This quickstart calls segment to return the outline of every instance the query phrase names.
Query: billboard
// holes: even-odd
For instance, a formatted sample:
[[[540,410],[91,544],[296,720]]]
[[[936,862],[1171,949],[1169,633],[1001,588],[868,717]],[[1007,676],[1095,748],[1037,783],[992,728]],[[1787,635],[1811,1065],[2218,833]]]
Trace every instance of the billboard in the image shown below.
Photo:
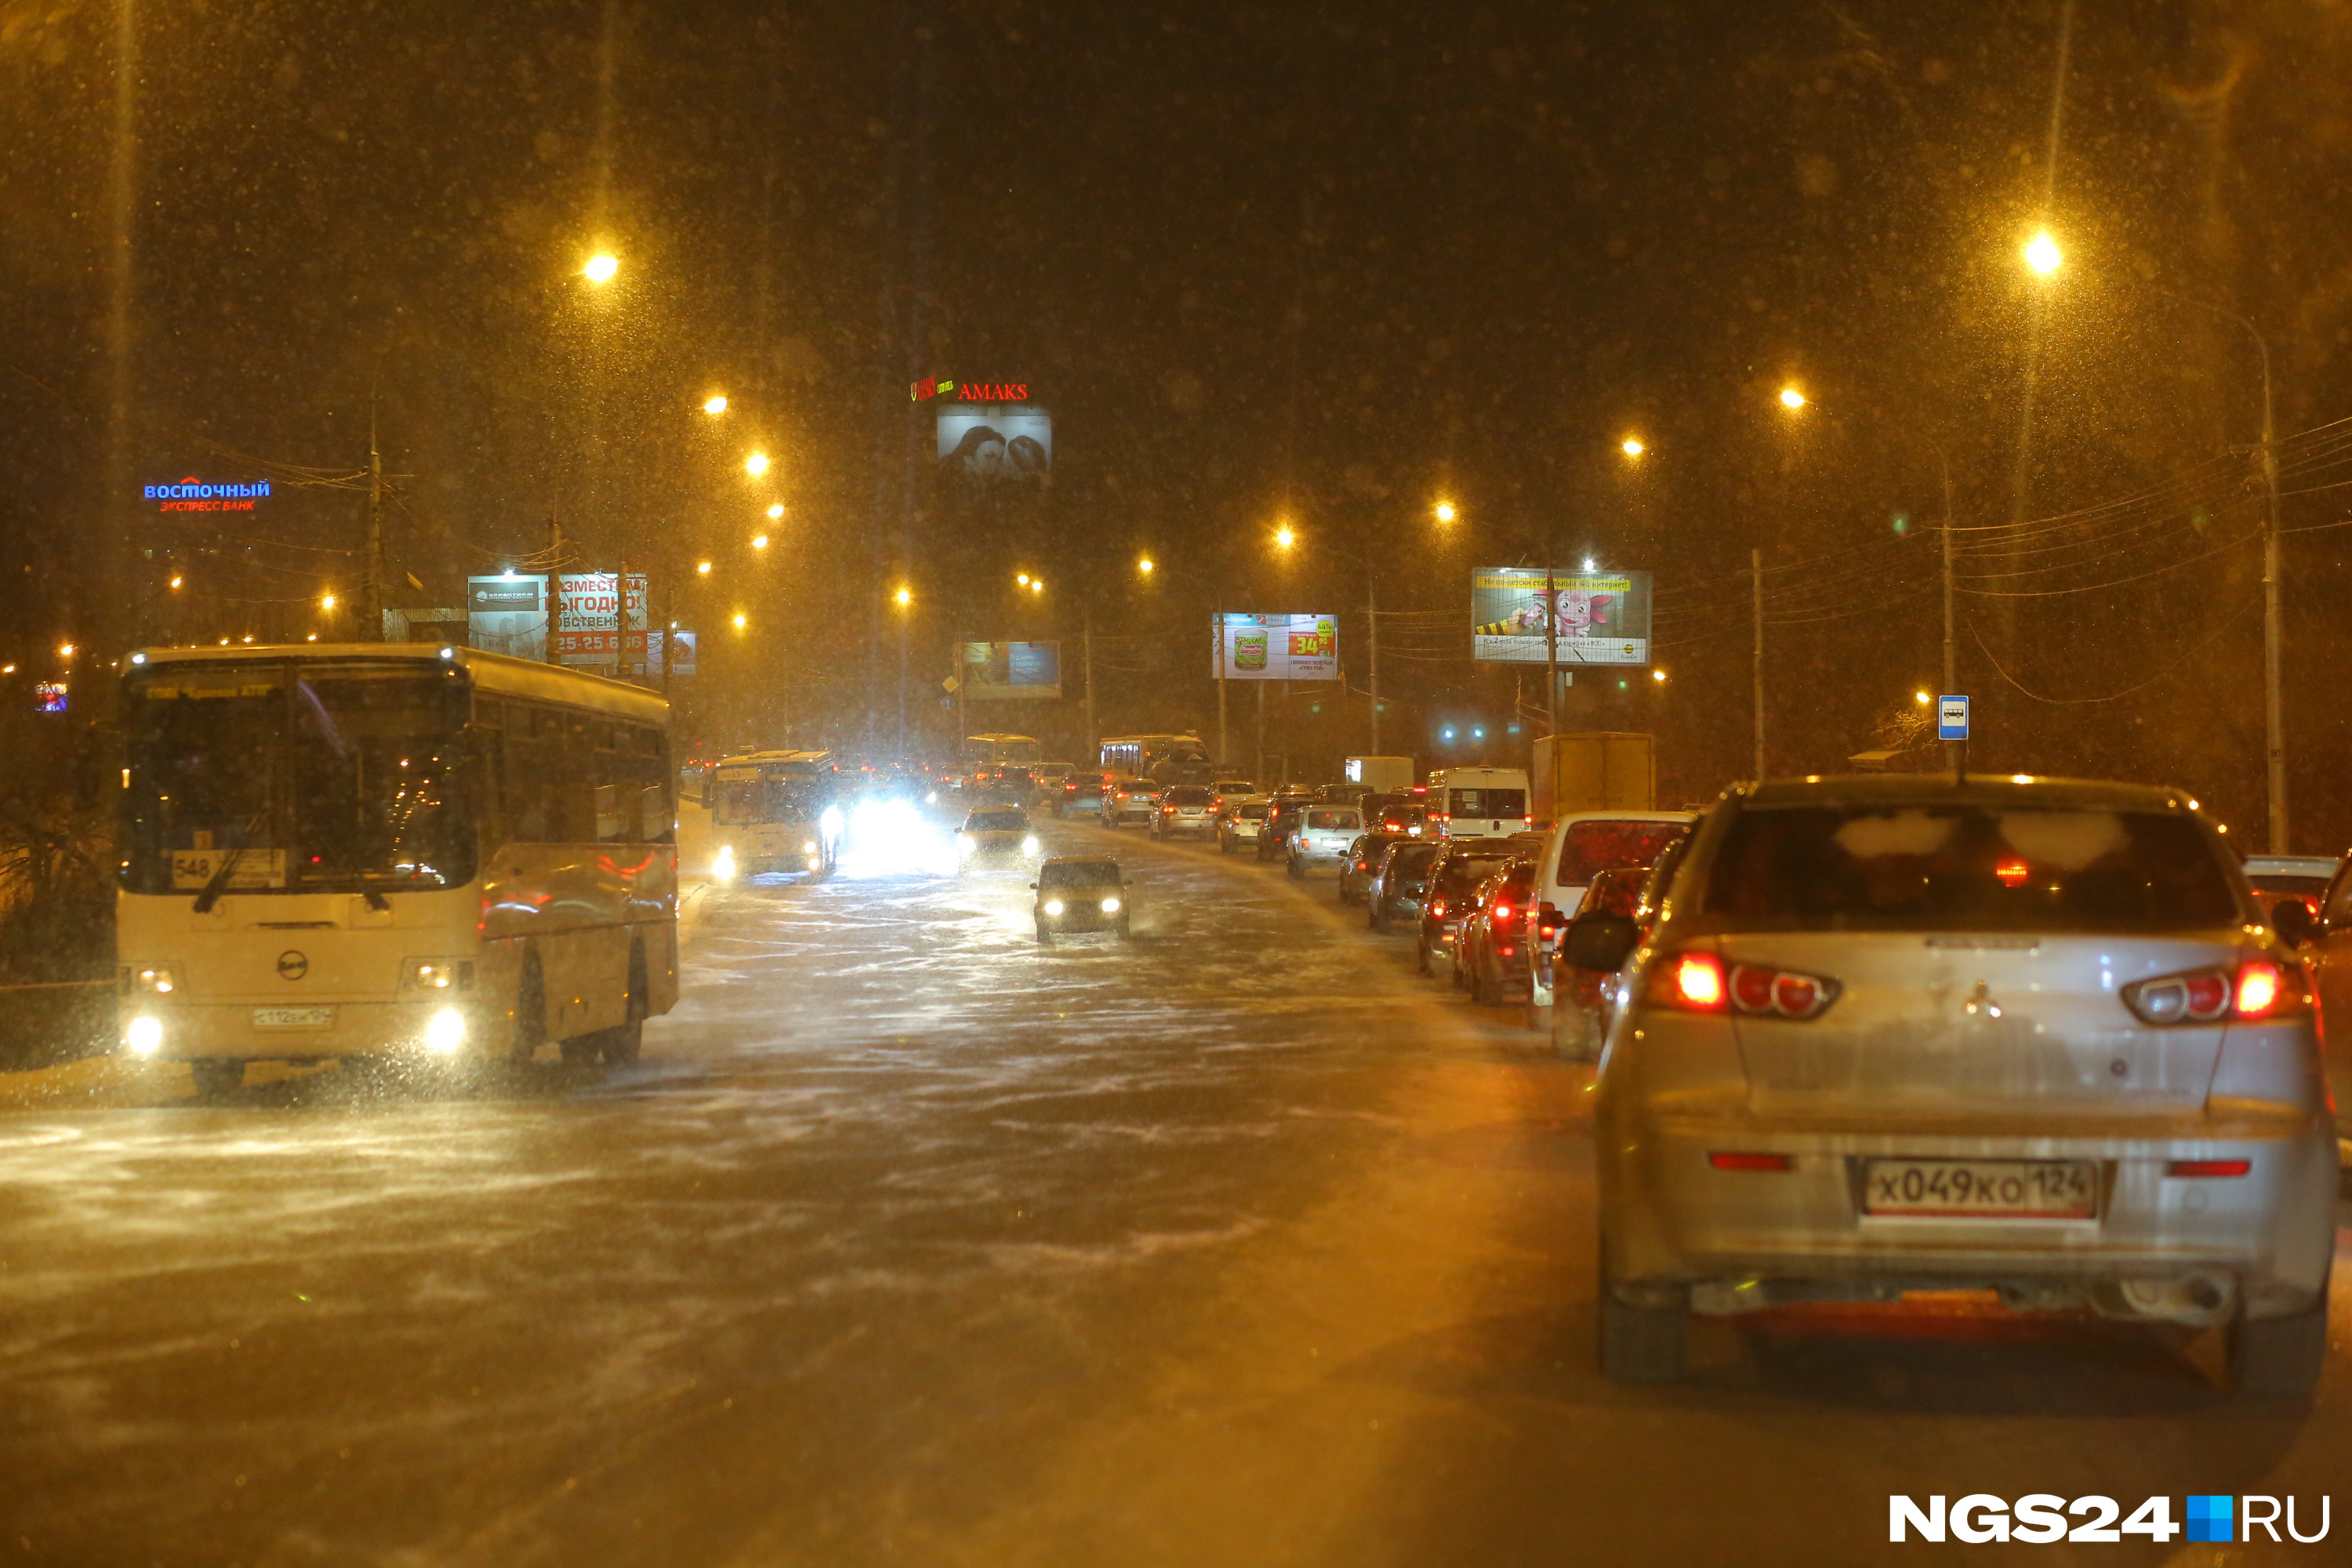
[[[466,604],[470,647],[542,662],[546,658],[547,614],[547,577],[506,574],[494,576],[472,576],[467,579]]]
[[[1651,574],[1550,571],[1542,568],[1500,567],[1475,569],[1472,582],[1473,656],[1475,660],[1545,664],[1553,639],[1560,665],[1644,665],[1650,660]],[[1553,637],[1548,639],[1548,607]]]
[[[961,646],[961,694],[966,700],[1025,700],[1058,699],[1061,695],[1058,642],[963,642]]]
[[[665,675],[665,663],[675,654],[675,665],[667,671],[669,676],[681,679],[696,676],[698,669],[698,632],[691,629],[672,628],[667,632],[656,630],[647,635],[646,673],[648,678],[659,679]]]
[[[984,490],[1004,486],[1042,488],[1050,479],[1052,462],[1052,422],[1048,409],[1023,404],[954,403],[939,405],[936,418],[938,462],[943,483]]]
[[[614,573],[561,574],[557,581],[560,599],[555,650],[557,663],[574,668],[610,668],[642,666],[646,661],[646,579],[641,573],[628,574],[626,626],[622,625]]]
[[[1337,646],[1337,619],[1335,614],[1265,615],[1226,613],[1217,617],[1210,652],[1212,675],[1219,674],[1218,641],[1223,642],[1222,669],[1225,679],[1335,680],[1341,678]]]

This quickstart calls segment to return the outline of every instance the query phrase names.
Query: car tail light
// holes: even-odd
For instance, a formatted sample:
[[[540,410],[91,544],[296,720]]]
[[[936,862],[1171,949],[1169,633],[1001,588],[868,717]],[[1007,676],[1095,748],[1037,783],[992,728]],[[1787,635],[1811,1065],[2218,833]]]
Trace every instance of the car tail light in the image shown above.
[[[2211,1159],[2208,1160],[2177,1160],[2168,1163],[2166,1172],[2168,1177],[2192,1178],[2231,1178],[2246,1176],[2251,1171],[2251,1162],[2246,1159]]]
[[[1840,989],[1837,981],[1760,965],[1740,963],[1733,968],[1728,980],[1732,1003],[1741,1014],[1803,1019],[1818,1016],[1835,998]]]
[[[1680,1011],[1719,1013],[1727,1007],[1727,985],[1722,962],[1713,953],[1693,952],[1665,955],[1650,967],[1646,995],[1651,1005]]]
[[[1548,942],[1556,936],[1562,928],[1565,922],[1558,907],[1547,901],[1540,905],[1538,915],[1537,932],[1539,938]]]
[[[1499,924],[1508,924],[1517,917],[1512,904],[1498,900],[1493,907],[1492,917],[1494,922]]]
[[[2245,960],[2235,971],[2218,967],[2139,981],[2122,988],[2124,1004],[2143,1022],[2157,1026],[2215,1023],[2222,1020],[2262,1021],[2304,1016],[2309,1011],[2309,999],[2298,975],[2264,958]]]
[[[1432,917],[1441,919],[1444,916],[1446,910],[1446,902],[1443,898],[1433,901],[1429,908]]]
[[[1786,1172],[1793,1168],[1793,1158],[1788,1154],[1751,1152],[1709,1152],[1708,1163],[1717,1170],[1738,1172]]]

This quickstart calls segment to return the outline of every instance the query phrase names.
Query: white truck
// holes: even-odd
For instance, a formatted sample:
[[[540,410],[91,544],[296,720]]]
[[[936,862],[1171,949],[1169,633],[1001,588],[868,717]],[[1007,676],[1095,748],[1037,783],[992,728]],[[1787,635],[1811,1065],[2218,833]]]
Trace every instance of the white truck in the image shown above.
[[[1375,794],[1403,794],[1411,791],[1415,782],[1415,763],[1412,756],[1349,756],[1345,759],[1344,779],[1348,784],[1363,785]]]
[[[1446,837],[1505,837],[1525,831],[1530,826],[1528,775],[1525,770],[1479,767],[1459,767],[1431,773],[1428,789],[1431,815],[1440,825],[1440,832]]]

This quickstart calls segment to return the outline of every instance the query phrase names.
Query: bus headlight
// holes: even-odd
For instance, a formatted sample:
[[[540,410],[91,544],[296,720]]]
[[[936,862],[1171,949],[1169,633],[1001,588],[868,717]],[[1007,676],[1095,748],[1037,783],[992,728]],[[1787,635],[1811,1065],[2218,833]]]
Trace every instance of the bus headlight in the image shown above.
[[[125,966],[121,972],[121,988],[123,994],[171,995],[181,987],[176,963]]]
[[[1101,900],[1100,908],[1103,913],[1116,913],[1121,907],[1121,900],[1116,897],[1110,897]]]
[[[427,1022],[425,1033],[425,1042],[431,1050],[443,1055],[454,1055],[463,1045],[467,1031],[466,1017],[457,1008],[445,1007],[436,1012]]]
[[[1022,839],[1022,852],[1025,855],[1037,855],[1040,851],[1040,840],[1032,835]]]
[[[815,853],[817,847],[814,840],[803,842],[803,855],[808,855]]]
[[[151,1016],[139,1016],[131,1021],[126,1029],[126,1043],[132,1055],[142,1058],[152,1057],[159,1049],[163,1041],[163,1028],[159,1020]]]
[[[806,860],[807,869],[813,872],[821,870],[823,867],[823,862],[820,857],[811,856]]]
[[[1065,904],[1060,899],[1047,900],[1043,906],[1044,912],[1049,917],[1059,918],[1065,911]]]
[[[404,959],[402,967],[401,988],[406,991],[438,992],[455,990],[470,990],[474,981],[473,962],[454,958],[430,957]]]
[[[731,881],[736,877],[736,862],[731,846],[721,846],[714,858],[712,872],[714,879],[722,882]]]

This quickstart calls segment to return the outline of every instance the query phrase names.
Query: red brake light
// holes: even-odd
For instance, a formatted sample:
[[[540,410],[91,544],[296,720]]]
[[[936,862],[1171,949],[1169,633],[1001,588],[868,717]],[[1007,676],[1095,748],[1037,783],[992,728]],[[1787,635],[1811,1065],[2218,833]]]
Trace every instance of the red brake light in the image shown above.
[[[1818,1016],[1836,998],[1840,988],[1835,981],[1756,964],[1738,964],[1730,973],[1730,994],[1734,1005],[1741,1014],[1778,1016],[1801,1020]]]
[[[1720,960],[1710,952],[1685,952],[1664,959],[1652,972],[1658,977],[1651,986],[1651,999],[1664,1005],[1685,1011],[1719,1012],[1726,1006],[1726,978]]]
[[[1741,1172],[1786,1172],[1793,1168],[1793,1158],[1786,1154],[1743,1152],[1710,1152],[1708,1158],[1710,1165],[1717,1170]]]
[[[2012,857],[2001,859],[1996,866],[1995,872],[1998,879],[2006,888],[2016,888],[2021,886],[2030,875],[2030,868],[2022,859]]]
[[[2309,997],[2297,974],[2266,959],[2256,958],[2244,961],[2234,973],[2220,967],[2143,980],[2124,987],[2120,996],[2131,1012],[2143,1022],[2157,1026],[2217,1023],[2227,1017],[2242,1021],[2263,1021],[2303,1016],[2309,1008]]]
[[[2216,1159],[2212,1160],[2176,1160],[2168,1164],[2166,1174],[2169,1177],[2194,1178],[2225,1178],[2242,1177],[2250,1173],[2251,1162],[2245,1159]]]
[[[2241,1018],[2259,1018],[2269,1015],[2288,989],[2284,977],[2275,964],[2256,959],[2242,965],[2237,979],[2234,1015]]]
[[[1440,899],[1433,901],[1430,907],[1430,911],[1433,917],[1442,919],[1445,912],[1446,905],[1444,900]]]
[[[1498,923],[1507,923],[1514,919],[1514,911],[1511,905],[1498,900],[1494,906],[1493,920]]]

